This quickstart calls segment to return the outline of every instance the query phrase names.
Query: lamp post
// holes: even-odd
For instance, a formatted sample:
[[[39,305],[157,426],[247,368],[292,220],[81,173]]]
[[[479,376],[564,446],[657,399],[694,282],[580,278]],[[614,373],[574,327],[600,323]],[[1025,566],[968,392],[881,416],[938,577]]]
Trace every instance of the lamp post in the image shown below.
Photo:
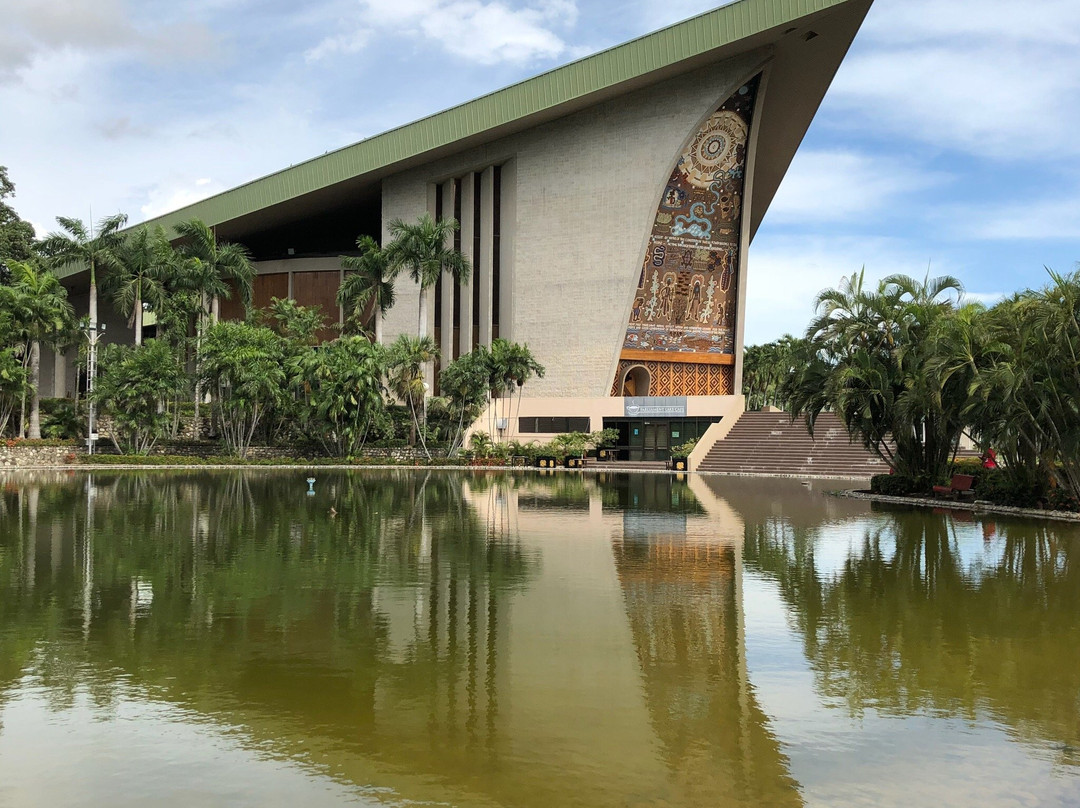
[[[97,438],[96,427],[96,403],[93,396],[96,376],[97,360],[97,345],[106,328],[106,324],[88,321],[86,327],[86,331],[88,342],[87,367],[88,432],[87,442],[88,454],[93,455]]]

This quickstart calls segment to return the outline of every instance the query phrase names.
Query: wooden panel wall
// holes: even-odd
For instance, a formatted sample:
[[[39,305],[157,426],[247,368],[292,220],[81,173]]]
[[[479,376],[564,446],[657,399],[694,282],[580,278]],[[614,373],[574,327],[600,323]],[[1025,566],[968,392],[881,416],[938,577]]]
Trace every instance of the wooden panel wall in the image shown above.
[[[253,306],[258,309],[264,309],[270,306],[272,298],[287,299],[289,291],[288,273],[276,273],[278,274],[260,275],[255,278],[253,293]]]
[[[220,320],[230,320],[241,321],[245,319],[245,312],[243,304],[238,293],[234,282],[230,281],[228,283],[231,290],[229,299],[222,298],[220,301]]]
[[[337,324],[339,320],[339,310],[335,299],[340,283],[340,272],[333,270],[329,271],[293,272],[293,296],[298,304],[307,307],[319,307],[328,327],[320,330],[319,339],[324,341],[335,338],[339,332],[329,327]]]

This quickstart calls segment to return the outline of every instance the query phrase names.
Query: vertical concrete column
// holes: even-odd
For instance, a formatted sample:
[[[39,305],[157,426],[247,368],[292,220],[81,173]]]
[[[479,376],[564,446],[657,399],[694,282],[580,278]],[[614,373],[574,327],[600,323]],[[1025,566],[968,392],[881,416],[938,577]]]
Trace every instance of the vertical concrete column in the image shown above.
[[[500,334],[504,339],[515,340],[514,293],[516,280],[514,243],[516,232],[516,197],[517,183],[516,160],[510,160],[501,166],[500,265]]]
[[[426,323],[425,333],[429,336],[433,336],[434,320],[434,285],[424,290],[418,288],[418,293],[426,296]],[[436,216],[437,207],[436,202],[441,187],[434,183],[428,183],[427,204],[427,211],[433,220]],[[424,381],[427,386],[428,396],[434,393],[434,362],[428,362],[424,370]],[[414,317],[414,323],[418,319]]]
[[[53,395],[58,398],[67,397],[67,362],[66,353],[57,350],[53,352],[54,359],[53,372]]]
[[[459,355],[463,355],[472,351],[472,318],[473,284],[477,282],[478,267],[473,247],[475,230],[478,225],[474,217],[474,203],[475,174],[469,173],[461,180],[461,220],[461,236],[462,252],[469,262],[471,269],[468,281],[456,291],[460,298],[460,310]]]
[[[439,349],[441,357],[441,367],[445,368],[454,358],[453,345],[453,319],[455,296],[457,292],[456,284],[452,275],[444,270],[441,281],[441,331]],[[452,218],[455,205],[454,190],[456,185],[452,179],[441,185],[443,219]],[[447,237],[447,248],[451,248],[453,244],[453,234]]]
[[[56,353],[43,345],[39,345],[39,389],[41,397],[52,397],[56,395],[55,390],[55,381]]]
[[[492,340],[492,279],[493,233],[494,169],[490,166],[483,170],[481,181],[480,254],[477,265],[480,287],[480,324],[479,343],[490,347]]]

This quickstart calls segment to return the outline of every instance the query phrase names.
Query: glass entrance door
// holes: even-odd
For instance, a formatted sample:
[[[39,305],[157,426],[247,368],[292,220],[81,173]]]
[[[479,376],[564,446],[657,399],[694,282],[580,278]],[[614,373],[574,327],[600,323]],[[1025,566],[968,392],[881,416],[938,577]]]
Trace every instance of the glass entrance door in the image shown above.
[[[647,461],[664,460],[670,458],[670,426],[668,421],[645,421],[643,425],[643,455],[642,459]]]

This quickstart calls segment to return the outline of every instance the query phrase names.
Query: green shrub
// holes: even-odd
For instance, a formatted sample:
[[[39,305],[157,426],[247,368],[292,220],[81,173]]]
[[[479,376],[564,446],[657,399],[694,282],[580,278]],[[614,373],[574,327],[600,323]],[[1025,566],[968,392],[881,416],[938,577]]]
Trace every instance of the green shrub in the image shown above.
[[[673,456],[680,457],[688,457],[696,447],[699,439],[692,439],[676,446],[673,446],[671,450]]]
[[[72,440],[82,438],[85,434],[86,421],[73,400],[64,398],[42,398],[41,403],[41,430],[43,438],[62,440]]]
[[[983,468],[981,458],[971,458],[961,458],[956,460],[951,467],[950,478],[952,474],[960,474],[973,476],[977,481],[981,478],[985,472],[997,470]],[[947,483],[948,479],[943,482]]]
[[[906,496],[923,492],[916,481],[904,475],[892,474],[879,474],[871,477],[871,493],[895,496]]]
[[[1047,507],[1053,510],[1074,511],[1072,512],[1080,511],[1080,501],[1065,488],[1061,487],[1057,487],[1049,491],[1047,497]]]
[[[1005,469],[982,469],[975,484],[976,498],[1000,505],[1015,507],[1035,507],[1046,497],[1041,485],[1023,475],[1011,474]]]
[[[52,447],[79,446],[78,440],[69,439],[47,438],[38,439],[8,438],[3,442],[9,449],[20,446],[31,447]]]

